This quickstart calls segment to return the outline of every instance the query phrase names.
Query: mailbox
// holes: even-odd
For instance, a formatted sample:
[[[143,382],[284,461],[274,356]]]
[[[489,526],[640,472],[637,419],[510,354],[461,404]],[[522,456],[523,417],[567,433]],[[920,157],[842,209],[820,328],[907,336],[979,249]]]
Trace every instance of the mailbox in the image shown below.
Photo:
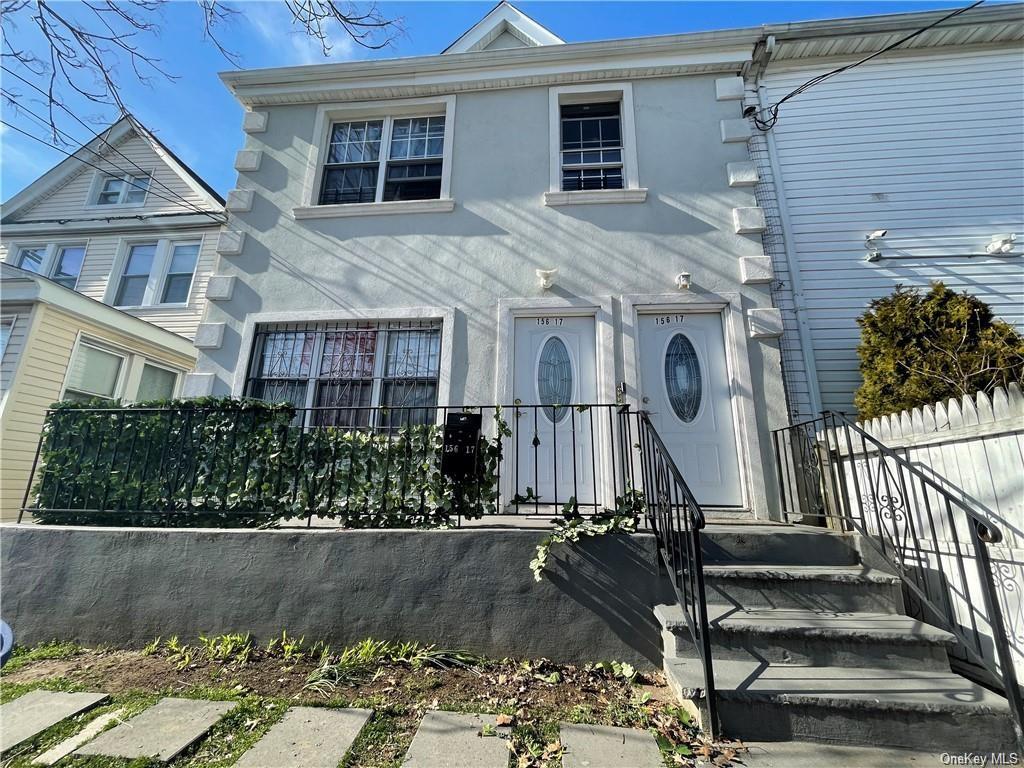
[[[473,474],[477,463],[477,452],[479,447],[482,418],[479,413],[448,413],[445,419],[441,465],[442,474],[455,480],[461,480]]]

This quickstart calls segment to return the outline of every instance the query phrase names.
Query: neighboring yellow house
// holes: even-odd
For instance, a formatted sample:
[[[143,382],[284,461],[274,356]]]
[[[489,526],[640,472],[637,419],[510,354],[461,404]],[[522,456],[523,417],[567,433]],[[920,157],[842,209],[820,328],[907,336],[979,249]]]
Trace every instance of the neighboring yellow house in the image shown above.
[[[45,411],[54,401],[102,396],[130,401],[180,395],[185,373],[193,368],[196,357],[193,341],[206,306],[209,277],[213,273],[217,235],[224,218],[224,201],[145,128],[126,116],[3,205],[0,242],[0,521],[16,519],[29,479]]]

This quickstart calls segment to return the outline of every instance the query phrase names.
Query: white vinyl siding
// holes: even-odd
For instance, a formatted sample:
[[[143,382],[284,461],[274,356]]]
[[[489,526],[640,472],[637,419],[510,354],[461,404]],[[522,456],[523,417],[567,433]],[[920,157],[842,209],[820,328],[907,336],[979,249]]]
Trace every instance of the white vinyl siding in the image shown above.
[[[1020,239],[1012,256],[985,256],[985,244],[997,233],[1024,233],[1021,179],[1024,175],[1024,69],[1019,48],[895,56],[872,62],[835,77],[784,104],[773,133],[781,166],[777,187],[784,194],[803,293],[823,407],[851,411],[853,394],[860,382],[856,349],[860,337],[856,320],[872,299],[889,294],[897,283],[920,287],[939,279],[955,290],[967,290],[989,303],[997,315],[1024,329],[1024,261]],[[832,61],[767,72],[764,80],[766,103],[772,103],[812,77],[846,62]],[[884,258],[876,263],[865,263],[864,234],[881,228],[889,231],[879,246]],[[796,343],[783,346],[790,370],[802,370]]]
[[[206,210],[210,206],[173,170],[167,166],[146,140],[130,134],[128,138],[113,143],[117,151],[109,150],[106,159],[100,159],[87,152],[85,159],[109,173],[120,176],[125,172],[137,174],[152,172],[150,191],[143,206],[133,205],[121,214],[115,206],[110,206],[110,215],[128,215],[160,213],[187,213],[186,207],[161,198],[183,200]],[[77,218],[101,215],[104,209],[93,206],[94,200],[89,198],[99,189],[95,185],[97,170],[84,164],[80,172],[48,196],[23,211],[17,218],[22,221],[35,220]]]

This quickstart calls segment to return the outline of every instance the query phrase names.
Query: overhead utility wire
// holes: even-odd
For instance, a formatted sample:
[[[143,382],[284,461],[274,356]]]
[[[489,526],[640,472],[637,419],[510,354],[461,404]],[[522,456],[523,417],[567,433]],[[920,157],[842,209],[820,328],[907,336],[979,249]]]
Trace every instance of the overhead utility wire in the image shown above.
[[[58,128],[41,116],[16,101],[15,107],[36,117],[44,128],[51,129],[76,143],[83,143],[68,132]],[[103,135],[109,132],[109,128],[94,136],[126,161],[140,173],[149,174],[150,172],[142,168],[123,153]],[[183,198],[178,192],[151,174],[151,181],[158,184],[198,213],[208,213],[197,205]],[[0,69],[8,73],[45,96],[46,92],[33,83],[7,67],[0,64]],[[95,130],[60,102],[53,102],[60,108],[91,133]],[[108,158],[105,161],[122,173],[129,173]],[[125,113],[134,126],[137,122],[134,117]],[[99,153],[92,152],[99,157]]]
[[[107,173],[103,168],[59,147],[24,130],[0,119],[0,124],[52,149],[56,150],[69,157],[75,158],[79,162],[102,172]],[[196,212],[178,201],[166,197],[147,187],[131,182],[126,182],[131,186],[148,192],[168,202],[186,208],[191,214]],[[198,211],[218,223],[224,222],[216,213],[205,211]]]
[[[766,131],[771,129],[776,123],[779,117],[779,109],[782,104],[827,79],[861,65],[891,50],[935,27],[955,17],[981,5],[986,0],[977,0],[977,2],[952,12],[925,27],[907,35],[899,40],[872,54],[856,62],[838,68],[810,79],[770,106],[748,113],[759,130]],[[767,119],[760,117],[765,113],[769,113]]]

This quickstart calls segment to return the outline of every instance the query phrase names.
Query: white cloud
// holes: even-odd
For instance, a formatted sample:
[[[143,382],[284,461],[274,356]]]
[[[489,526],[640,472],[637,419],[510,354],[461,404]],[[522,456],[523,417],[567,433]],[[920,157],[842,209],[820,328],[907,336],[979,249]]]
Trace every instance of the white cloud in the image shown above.
[[[249,2],[244,5],[244,16],[261,38],[272,47],[268,53],[274,62],[246,62],[251,65],[264,66],[269,64],[284,65],[313,64],[352,59],[356,53],[356,45],[340,25],[333,23],[325,26],[332,45],[329,56],[325,57],[320,42],[306,33],[281,2]]]

